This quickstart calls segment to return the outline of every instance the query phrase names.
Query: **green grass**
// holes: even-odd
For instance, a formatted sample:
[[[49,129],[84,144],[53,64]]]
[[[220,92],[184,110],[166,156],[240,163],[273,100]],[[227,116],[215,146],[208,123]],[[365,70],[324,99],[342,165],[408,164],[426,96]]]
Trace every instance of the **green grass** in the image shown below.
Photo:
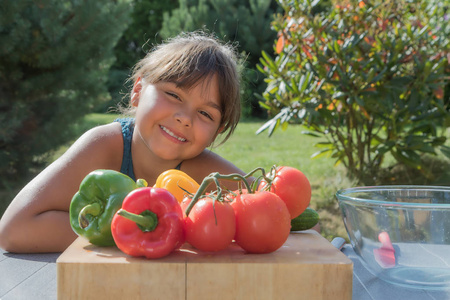
[[[290,126],[285,130],[279,130],[270,137],[264,132],[258,135],[255,134],[256,130],[264,123],[261,122],[242,122],[238,126],[234,134],[226,143],[212,150],[219,154],[232,162],[245,171],[250,171],[256,167],[263,167],[267,169],[274,165],[288,165],[302,170],[307,175],[319,179],[335,175],[337,171],[333,166],[333,161],[328,159],[323,160],[310,158],[313,153],[318,150],[313,145],[320,140],[316,138],[302,134],[301,132],[303,128],[294,125]]]

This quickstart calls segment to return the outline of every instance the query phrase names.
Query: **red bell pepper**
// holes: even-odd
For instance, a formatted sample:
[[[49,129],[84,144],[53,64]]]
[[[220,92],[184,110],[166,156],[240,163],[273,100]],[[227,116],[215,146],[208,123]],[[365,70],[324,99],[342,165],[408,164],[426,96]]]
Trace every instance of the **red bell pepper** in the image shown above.
[[[183,214],[180,205],[172,194],[163,188],[156,188],[146,187],[144,188],[139,188],[131,192],[125,197],[121,209],[116,212],[111,224],[111,231],[115,242],[118,248],[125,253],[132,256],[151,258],[162,258],[181,246],[184,242]]]

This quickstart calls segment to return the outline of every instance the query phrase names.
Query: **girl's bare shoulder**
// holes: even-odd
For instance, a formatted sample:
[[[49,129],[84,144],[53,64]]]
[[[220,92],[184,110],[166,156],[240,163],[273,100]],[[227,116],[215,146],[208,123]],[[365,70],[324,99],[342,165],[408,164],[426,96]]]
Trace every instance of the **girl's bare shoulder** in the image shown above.
[[[120,124],[115,122],[104,125],[101,125],[93,128],[84,133],[66,152],[61,158],[62,161],[67,160],[71,161],[76,158],[76,160],[92,161],[93,165],[105,168],[115,169],[118,164],[120,166],[123,150],[123,138]]]

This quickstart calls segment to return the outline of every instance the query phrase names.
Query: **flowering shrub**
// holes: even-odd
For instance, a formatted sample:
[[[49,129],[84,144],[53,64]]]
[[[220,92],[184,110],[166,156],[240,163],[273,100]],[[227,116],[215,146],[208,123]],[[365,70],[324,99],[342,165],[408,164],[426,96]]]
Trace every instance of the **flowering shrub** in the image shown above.
[[[450,45],[444,3],[449,2],[396,0],[380,1],[341,1],[318,13],[315,7],[321,0],[277,0],[284,10],[284,15],[278,15],[272,25],[279,35],[274,47],[277,56],[273,59],[264,51],[259,70],[266,76],[267,88],[261,98],[260,104],[267,110],[272,118],[259,129],[257,133],[267,130],[270,136],[278,128],[294,122],[303,124],[309,129],[306,134],[323,137],[327,140],[315,144],[321,149],[314,156],[329,154],[339,163],[343,163],[350,176],[366,184],[375,184],[386,154],[391,153],[397,164],[403,164],[419,169],[426,175],[428,170],[422,161],[423,153],[436,154],[438,149],[450,158],[450,148],[446,146],[445,130],[450,125],[449,98],[448,92],[450,68]]]

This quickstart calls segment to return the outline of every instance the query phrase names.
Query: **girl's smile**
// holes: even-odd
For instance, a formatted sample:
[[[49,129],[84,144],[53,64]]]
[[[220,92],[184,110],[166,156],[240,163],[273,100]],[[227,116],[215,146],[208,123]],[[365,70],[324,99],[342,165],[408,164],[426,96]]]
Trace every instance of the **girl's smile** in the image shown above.
[[[179,142],[187,142],[187,139],[180,136],[176,134],[170,130],[166,127],[162,125],[160,125],[160,127],[162,130],[163,131],[172,138]]]

